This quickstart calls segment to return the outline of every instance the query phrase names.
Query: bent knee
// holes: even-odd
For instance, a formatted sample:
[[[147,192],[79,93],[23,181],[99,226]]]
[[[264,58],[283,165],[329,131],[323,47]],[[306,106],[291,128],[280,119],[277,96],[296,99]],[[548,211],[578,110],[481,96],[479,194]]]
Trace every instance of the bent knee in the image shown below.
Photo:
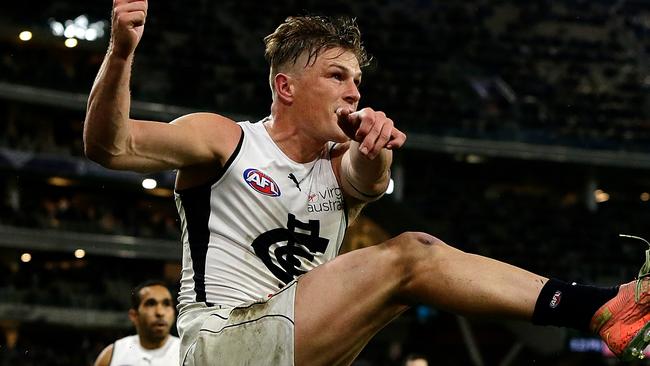
[[[443,241],[429,234],[421,232],[405,232],[390,240],[386,243],[391,247],[399,251],[405,251],[410,253],[414,250],[413,246],[417,247],[416,248],[424,246],[425,247],[437,245],[446,245]]]
[[[405,232],[386,242],[390,255],[393,274],[397,284],[395,295],[399,298],[409,303],[412,294],[413,284],[421,282],[419,279],[436,277],[436,273],[440,271],[445,271],[445,264],[458,259],[457,255],[463,252],[450,246],[441,240],[431,235],[420,232]]]
[[[441,240],[429,234],[420,232],[405,232],[391,239],[385,243],[386,247],[391,254],[390,256],[394,268],[402,272],[403,277],[409,277],[409,273],[417,269],[419,262],[424,260],[430,262],[443,257],[449,246]]]

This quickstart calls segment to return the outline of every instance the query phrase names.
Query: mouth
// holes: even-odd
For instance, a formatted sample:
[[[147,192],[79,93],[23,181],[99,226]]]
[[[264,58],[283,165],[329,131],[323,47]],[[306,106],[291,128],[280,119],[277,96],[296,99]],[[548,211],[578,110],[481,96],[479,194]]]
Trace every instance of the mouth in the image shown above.
[[[165,322],[157,322],[153,324],[153,327],[158,328],[165,328],[169,325]]]

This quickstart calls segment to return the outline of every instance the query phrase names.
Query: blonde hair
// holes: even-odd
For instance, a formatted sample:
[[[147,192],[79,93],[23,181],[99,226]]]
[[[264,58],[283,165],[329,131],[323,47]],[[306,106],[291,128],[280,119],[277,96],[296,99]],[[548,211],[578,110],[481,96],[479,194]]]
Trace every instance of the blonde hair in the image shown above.
[[[366,52],[361,40],[361,34],[355,19],[348,17],[301,16],[297,17],[288,17],[283,23],[279,25],[273,33],[264,38],[265,46],[265,57],[270,66],[269,82],[274,93],[273,80],[282,67],[289,64],[293,66],[304,52],[308,52],[305,67],[314,63],[321,52],[329,49],[338,47],[351,52],[355,55],[361,68],[367,66],[371,58]]]

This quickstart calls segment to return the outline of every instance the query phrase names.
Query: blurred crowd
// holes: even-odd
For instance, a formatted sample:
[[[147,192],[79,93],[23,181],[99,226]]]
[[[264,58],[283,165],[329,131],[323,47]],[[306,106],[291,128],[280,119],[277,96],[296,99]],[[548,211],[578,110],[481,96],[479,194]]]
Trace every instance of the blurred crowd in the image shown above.
[[[564,0],[558,1],[470,0],[462,2],[407,0],[366,2],[281,0],[270,6],[230,0],[217,2],[202,1],[190,6],[181,2],[151,2],[146,32],[136,57],[132,89],[133,99],[260,118],[267,114],[270,97],[262,40],[286,15],[307,13],[350,14],[358,18],[368,50],[375,57],[364,76],[362,105],[385,110],[406,132],[617,150],[650,152],[650,70],[647,61],[650,50],[650,5],[644,0]],[[426,230],[462,249],[494,257],[551,276],[607,285],[631,279],[640,266],[645,243],[618,238],[618,234],[649,235],[650,203],[640,198],[648,182],[644,172],[517,160],[488,160],[475,165],[453,156],[404,149],[395,159],[403,174],[395,178],[399,193],[368,207],[369,228],[381,227],[393,234],[409,229]],[[83,111],[0,98],[0,226],[179,240],[179,223],[168,181],[157,196],[128,180],[95,174],[84,165],[82,139]],[[177,277],[176,263],[106,256],[72,260],[53,249],[52,253],[37,255],[28,264],[18,261],[19,252],[11,249],[0,254],[0,302],[110,311],[126,310],[130,286],[147,277]],[[94,44],[84,41],[73,51],[48,41],[0,41],[0,81],[78,93],[88,93],[105,52],[106,38]],[[405,329],[391,329],[403,342],[395,345],[390,336],[381,337],[364,352],[356,365],[399,365],[408,352],[433,353],[423,338],[439,345],[435,365],[467,363],[462,336],[457,333],[455,319],[446,314],[423,318],[417,308],[405,314]],[[20,341],[10,347],[10,327],[0,321],[6,340],[0,339],[0,365],[88,365],[109,338],[95,331],[62,330],[69,342],[39,335],[33,324],[22,324]],[[86,13],[92,21],[107,19],[107,4],[74,0],[34,7],[19,2],[0,16],[8,24],[27,24],[45,28],[49,18],[64,20]],[[596,203],[595,188],[606,189],[611,196]],[[552,357],[535,360],[536,364],[559,365],[561,361]],[[480,339],[488,344],[499,331],[500,327]],[[506,331],[500,341],[518,341]],[[588,364],[605,364],[599,355]]]
[[[112,186],[102,188],[99,184],[85,185],[78,180],[65,180],[66,186],[53,185],[57,178],[49,178],[49,182],[43,178],[36,178],[20,174],[0,179],[0,190],[3,194],[0,204],[0,225],[5,225],[28,228],[53,229],[66,231],[116,235],[125,235],[137,237],[179,240],[180,236],[178,218],[171,193],[164,197],[158,197],[143,193],[137,186],[119,190]]]
[[[221,112],[243,114],[259,118],[268,113],[269,95],[262,40],[286,15],[305,13],[350,14],[358,17],[367,47],[376,58],[367,71],[362,88],[363,104],[387,111],[406,130],[432,134],[584,146],[601,149],[647,150],[650,128],[648,55],[650,51],[650,6],[643,0],[559,1],[474,0],[461,2],[423,1],[331,2],[285,0],[271,6],[255,6],[245,1],[201,2],[198,7],[173,4],[151,3],[145,35],[137,53],[132,88],[134,98]],[[103,55],[106,39],[102,43],[83,46],[73,52],[41,43],[33,45],[3,43],[0,64],[0,80],[11,82],[88,93]],[[39,9],[37,15],[45,21],[53,13],[63,17],[82,11],[95,20],[105,18],[104,4],[71,1]]]
[[[37,251],[30,251],[30,262],[17,261],[21,252],[15,250],[3,249],[0,261],[0,297],[3,303],[30,305],[38,305],[85,310],[118,311],[126,311],[130,305],[130,291],[136,284],[150,278],[165,278],[169,275],[165,271],[166,265],[176,268],[173,264],[167,264],[152,260],[138,259],[139,260],[111,257],[87,256],[83,258],[74,258],[71,253],[64,253]],[[172,276],[169,281],[175,289],[176,276]]]
[[[618,234],[630,234],[650,238],[647,223],[650,219],[650,208],[647,173],[642,171],[518,160],[488,160],[478,164],[457,162],[452,157],[422,153],[414,153],[403,159],[404,169],[403,211],[413,211],[416,219],[426,223],[421,228],[462,249],[502,260],[539,273],[584,283],[615,284],[633,279],[643,261],[647,244],[637,240],[620,238]]]

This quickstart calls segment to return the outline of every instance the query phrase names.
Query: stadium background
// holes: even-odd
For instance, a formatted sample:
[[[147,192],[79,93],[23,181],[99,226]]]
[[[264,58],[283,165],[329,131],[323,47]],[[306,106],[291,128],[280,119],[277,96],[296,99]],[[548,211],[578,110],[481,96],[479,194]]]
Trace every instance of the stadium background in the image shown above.
[[[632,279],[642,262],[645,243],[618,238],[619,232],[650,237],[650,61],[650,2],[646,0],[472,0],[462,1],[384,0],[359,2],[302,0],[269,2],[188,0],[184,2],[151,1],[145,36],[137,51],[132,84],[133,116],[168,121],[188,111],[215,111],[237,119],[257,120],[268,114],[270,99],[262,38],[288,15],[308,13],[356,15],[373,62],[364,74],[362,105],[386,111],[409,136],[406,147],[395,155],[394,192],[368,208],[345,240],[350,250],[407,230],[425,230],[462,249],[487,255],[551,276],[582,282],[611,285]],[[111,1],[67,1],[3,2],[0,6],[0,331],[0,365],[90,365],[101,349],[117,337],[132,332],[126,314],[130,288],[143,279],[160,276],[176,289],[179,272],[178,222],[172,198],[173,173],[145,176],[107,171],[83,158],[81,135],[86,98],[107,46]],[[615,365],[598,340],[587,334],[490,319],[465,319],[427,307],[414,308],[381,332],[364,351],[355,365],[397,365],[410,352],[424,353],[434,365]],[[144,178],[158,182],[154,189],[143,188]]]

